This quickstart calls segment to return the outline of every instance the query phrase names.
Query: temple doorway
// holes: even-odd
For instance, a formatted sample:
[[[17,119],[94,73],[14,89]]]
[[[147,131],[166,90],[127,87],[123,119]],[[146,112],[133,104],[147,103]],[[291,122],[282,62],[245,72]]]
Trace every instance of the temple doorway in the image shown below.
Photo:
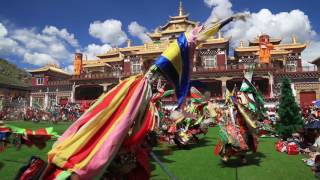
[[[303,107],[312,105],[312,102],[316,100],[316,92],[314,91],[303,91],[301,92],[300,93],[300,106]]]
[[[82,85],[75,88],[75,100],[94,100],[98,98],[103,92],[103,86],[97,85]]]

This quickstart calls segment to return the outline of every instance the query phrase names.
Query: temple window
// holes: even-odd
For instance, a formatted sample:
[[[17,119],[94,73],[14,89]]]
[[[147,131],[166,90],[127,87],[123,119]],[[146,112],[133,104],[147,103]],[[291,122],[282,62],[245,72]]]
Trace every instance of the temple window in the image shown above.
[[[136,74],[141,72],[141,68],[140,61],[138,60],[134,60],[132,61],[131,62],[131,66],[132,68],[131,69],[133,74]]]
[[[289,72],[295,72],[296,70],[297,65],[297,61],[287,61],[286,64],[286,70]]]
[[[44,83],[44,78],[42,77],[38,77],[36,83],[37,81],[37,85],[43,85]]]
[[[113,66],[113,72],[112,70],[113,74],[112,72],[113,76],[119,77],[121,75],[122,71],[122,66],[119,64],[117,64]]]
[[[202,60],[204,64],[204,67],[207,68],[215,68],[217,66],[216,55],[212,56],[214,55],[208,55],[206,56],[202,56]]]

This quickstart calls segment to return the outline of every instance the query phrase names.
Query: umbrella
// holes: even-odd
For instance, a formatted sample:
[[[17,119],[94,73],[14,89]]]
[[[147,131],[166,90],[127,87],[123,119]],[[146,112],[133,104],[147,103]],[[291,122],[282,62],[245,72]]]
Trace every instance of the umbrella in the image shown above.
[[[320,107],[320,100],[317,100],[313,102],[316,106]]]
[[[307,124],[306,124],[304,128],[307,129],[320,129],[320,121],[318,120],[316,120],[311,122]]]

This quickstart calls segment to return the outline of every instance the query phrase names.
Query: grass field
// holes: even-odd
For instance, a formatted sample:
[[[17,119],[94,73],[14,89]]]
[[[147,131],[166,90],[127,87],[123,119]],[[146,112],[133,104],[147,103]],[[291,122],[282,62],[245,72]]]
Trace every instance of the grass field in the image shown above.
[[[217,128],[211,128],[206,136],[201,137],[200,143],[182,150],[178,149],[174,146],[166,145],[160,145],[153,150],[158,157],[168,168],[171,173],[178,179],[220,179],[227,180],[231,179],[248,180],[298,180],[302,179],[305,180],[314,179],[311,169],[301,161],[302,155],[293,156],[289,156],[283,153],[276,152],[274,146],[275,138],[260,138],[259,143],[259,152],[254,155],[250,154],[247,156],[248,161],[248,165],[241,165],[237,159],[231,159],[227,164],[222,163],[219,157],[213,155],[213,150],[214,146],[217,141]],[[37,155],[46,160],[46,154],[54,141],[50,141],[45,149],[41,150],[34,148],[23,147],[18,151],[10,146],[5,152],[0,154],[0,180],[9,180],[13,179],[18,169],[28,160],[31,155]],[[169,179],[167,175],[162,170],[158,164],[152,162],[152,179],[156,180]],[[26,122],[10,122],[10,124],[33,129],[50,126],[46,123],[41,123],[37,124]],[[54,126],[57,132],[62,133],[68,127],[69,123],[61,123]]]

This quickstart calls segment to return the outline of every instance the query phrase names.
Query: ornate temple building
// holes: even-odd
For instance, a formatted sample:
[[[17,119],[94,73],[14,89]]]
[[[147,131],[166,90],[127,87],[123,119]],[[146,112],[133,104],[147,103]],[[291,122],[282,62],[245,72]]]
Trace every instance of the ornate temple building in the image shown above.
[[[28,71],[32,74],[32,86],[30,96],[30,106],[39,106],[43,108],[47,108],[53,105],[60,104],[65,104],[72,99],[69,98],[72,96],[72,85],[70,81],[72,76],[67,73],[61,69],[53,65],[48,65],[38,69]]]
[[[230,38],[224,38],[220,32],[200,44],[196,49],[195,55],[192,61],[192,85],[196,86],[201,91],[218,100],[223,100],[226,89],[232,90],[236,85],[239,89],[242,79],[243,71],[251,64],[256,63],[253,80],[255,85],[264,95],[268,102],[275,102],[280,92],[280,88],[281,79],[286,76],[290,77],[293,83],[297,101],[302,105],[308,105],[314,100],[320,98],[320,73],[318,67],[303,67],[301,61],[301,54],[306,47],[306,43],[300,43],[293,35],[291,43],[282,43],[280,39],[273,39],[265,34],[260,35],[246,43],[241,41],[238,47],[234,48],[234,57],[229,57],[229,50]],[[156,28],[154,32],[148,34],[152,41],[141,45],[133,45],[130,39],[125,47],[118,48],[114,48],[103,54],[97,55],[97,60],[84,60],[82,53],[75,53],[74,66],[74,74],[71,76],[60,70],[55,67],[46,67],[31,71],[34,80],[31,96],[31,104],[35,101],[42,102],[44,107],[54,103],[64,103],[66,99],[70,102],[90,101],[95,99],[102,93],[113,87],[118,83],[120,79],[142,72],[151,66],[156,58],[167,48],[172,40],[177,38],[180,33],[197,26],[198,22],[189,19],[189,15],[184,12],[181,2],[180,3],[177,16],[171,16],[168,22],[164,25]]]

